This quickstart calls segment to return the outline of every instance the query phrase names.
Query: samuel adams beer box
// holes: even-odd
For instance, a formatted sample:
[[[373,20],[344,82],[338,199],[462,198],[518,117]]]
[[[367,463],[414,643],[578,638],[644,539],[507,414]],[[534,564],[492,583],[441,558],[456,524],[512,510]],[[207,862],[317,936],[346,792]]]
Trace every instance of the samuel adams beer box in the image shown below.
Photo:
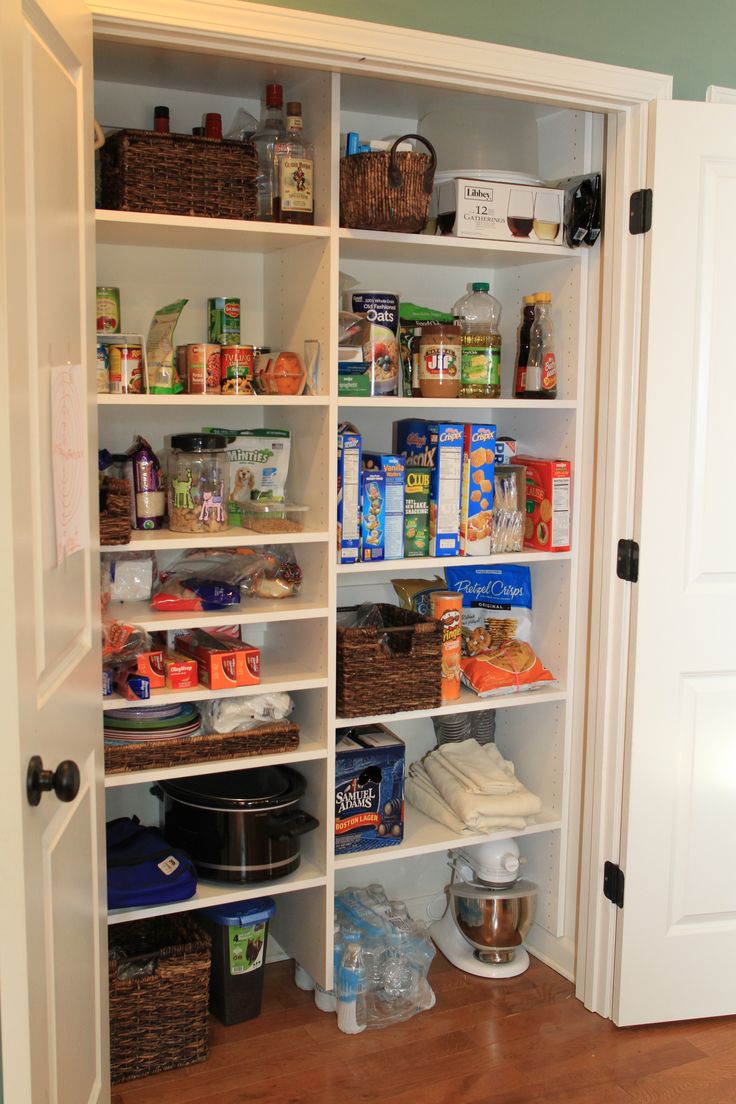
[[[346,729],[336,746],[335,814],[335,854],[342,854],[398,844],[403,840],[404,780],[405,748],[402,740],[383,725],[367,725]]]

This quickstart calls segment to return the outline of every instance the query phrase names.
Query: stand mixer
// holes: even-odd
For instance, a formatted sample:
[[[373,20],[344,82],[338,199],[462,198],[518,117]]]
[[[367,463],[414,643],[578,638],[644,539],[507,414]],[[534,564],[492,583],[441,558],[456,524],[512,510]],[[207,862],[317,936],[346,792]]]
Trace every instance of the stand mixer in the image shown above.
[[[529,956],[522,943],[532,924],[537,888],[534,884],[519,878],[520,859],[518,846],[513,839],[489,841],[460,850],[451,856],[453,879],[447,890],[447,907],[441,919],[431,925],[430,934],[434,942],[453,965],[464,971],[481,977],[506,978],[522,974],[529,967]]]

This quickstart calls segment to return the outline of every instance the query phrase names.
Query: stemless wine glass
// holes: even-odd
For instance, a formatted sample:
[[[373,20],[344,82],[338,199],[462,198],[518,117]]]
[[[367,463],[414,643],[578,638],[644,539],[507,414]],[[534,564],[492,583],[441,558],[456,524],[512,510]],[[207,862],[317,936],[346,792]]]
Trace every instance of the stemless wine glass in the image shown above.
[[[525,189],[510,189],[507,211],[507,224],[512,236],[520,238],[527,238],[531,232],[533,225],[533,191]]]
[[[534,201],[534,217],[533,226],[536,237],[541,241],[554,241],[558,236],[561,218],[559,194],[551,190],[535,192]]]

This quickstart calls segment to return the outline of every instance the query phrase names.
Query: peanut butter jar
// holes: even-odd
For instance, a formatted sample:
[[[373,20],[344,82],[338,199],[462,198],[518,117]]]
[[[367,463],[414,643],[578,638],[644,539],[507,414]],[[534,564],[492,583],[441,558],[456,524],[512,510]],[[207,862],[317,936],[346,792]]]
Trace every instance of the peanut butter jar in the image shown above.
[[[452,324],[440,324],[422,328],[419,346],[419,385],[423,397],[447,399],[459,397],[461,380],[461,326]]]

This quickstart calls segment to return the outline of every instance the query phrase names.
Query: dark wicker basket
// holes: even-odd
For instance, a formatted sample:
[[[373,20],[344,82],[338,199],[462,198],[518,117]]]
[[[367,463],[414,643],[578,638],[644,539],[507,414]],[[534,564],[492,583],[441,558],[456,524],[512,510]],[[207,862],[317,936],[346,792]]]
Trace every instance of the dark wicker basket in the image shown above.
[[[100,151],[102,176],[101,204],[105,209],[246,220],[256,216],[256,193],[257,155],[251,142],[212,139],[181,134],[171,134],[134,130],[121,130],[108,135]]]
[[[295,750],[299,745],[299,726],[291,722],[276,722],[253,729],[222,734],[207,734],[167,739],[146,744],[136,743],[111,746],[105,746],[104,754],[106,775],[149,769],[155,769]]]
[[[355,154],[342,158],[340,166],[340,221],[342,226],[348,228],[411,233],[421,232],[427,224],[436,164],[435,150],[427,140],[418,135],[405,135],[395,141],[390,151]],[[398,143],[410,138],[416,139],[428,147],[430,154],[410,152],[397,153]]]
[[[354,717],[393,713],[398,711],[438,708],[441,704],[441,661],[442,633],[440,623],[390,604],[378,604],[384,627],[337,628],[337,712],[340,717]]]
[[[99,519],[100,537],[100,544],[104,546],[125,544],[129,543],[131,535],[131,488],[129,480],[104,476],[102,480],[100,490],[100,515]]]
[[[203,1061],[208,1055],[208,1010],[211,946],[209,935],[187,915],[153,918],[114,926],[110,931],[109,991],[110,1021],[111,1081],[116,1083]],[[154,959],[153,973],[128,979],[119,977],[119,972],[133,957],[142,962]],[[123,953],[118,957],[114,952],[119,948]]]

